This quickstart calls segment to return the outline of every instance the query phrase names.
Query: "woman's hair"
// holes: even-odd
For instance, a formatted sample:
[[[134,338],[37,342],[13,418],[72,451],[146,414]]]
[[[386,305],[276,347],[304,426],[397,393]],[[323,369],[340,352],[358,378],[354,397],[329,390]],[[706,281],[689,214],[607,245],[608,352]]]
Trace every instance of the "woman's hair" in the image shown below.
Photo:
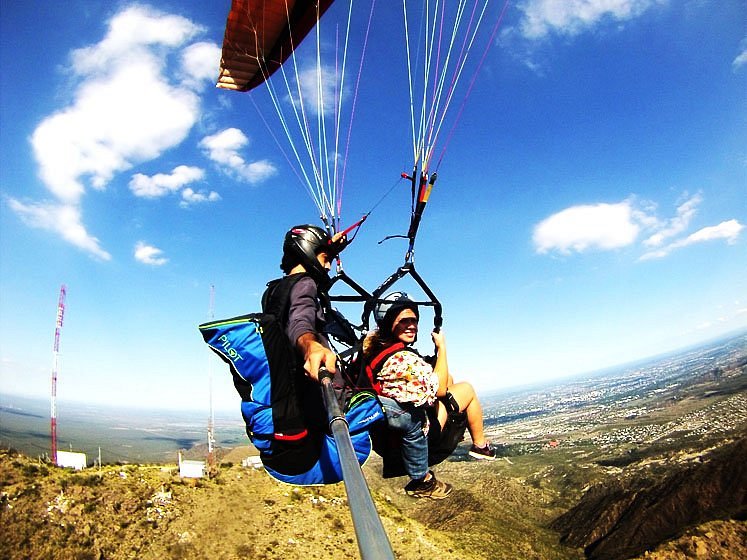
[[[363,354],[365,358],[371,358],[375,356],[385,348],[396,342],[396,340],[383,337],[379,329],[375,329],[367,334],[363,341]]]

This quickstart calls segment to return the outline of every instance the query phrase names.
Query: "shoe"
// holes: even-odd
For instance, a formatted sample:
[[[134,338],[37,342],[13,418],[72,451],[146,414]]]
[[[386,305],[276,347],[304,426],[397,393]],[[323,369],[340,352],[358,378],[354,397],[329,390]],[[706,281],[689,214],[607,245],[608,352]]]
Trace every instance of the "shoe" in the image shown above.
[[[496,460],[496,452],[487,441],[484,447],[478,447],[473,444],[470,449],[468,453],[470,456],[476,459],[487,460]]]
[[[432,471],[429,471],[431,475],[430,479],[426,481],[411,480],[405,488],[406,493],[410,496],[417,498],[430,498],[435,500],[444,499],[452,492],[453,488],[451,484],[436,479]]]

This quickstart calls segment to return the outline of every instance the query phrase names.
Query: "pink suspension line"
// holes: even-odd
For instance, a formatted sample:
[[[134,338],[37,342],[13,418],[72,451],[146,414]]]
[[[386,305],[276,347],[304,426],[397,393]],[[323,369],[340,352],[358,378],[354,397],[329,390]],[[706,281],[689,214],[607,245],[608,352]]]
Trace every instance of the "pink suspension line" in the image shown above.
[[[338,218],[341,214],[342,198],[344,188],[348,157],[351,139],[352,126],[355,114],[357,103],[362,72],[363,64],[365,57],[374,9],[376,0],[373,0],[372,2],[361,54],[352,103],[350,121],[348,127],[345,146],[345,154],[343,160],[342,176],[340,181],[339,194],[337,200],[337,212]]]
[[[473,5],[473,9],[465,31],[463,41],[455,64],[450,83],[446,96],[446,101],[443,105],[439,117],[432,116],[431,123],[427,145],[430,146],[425,162],[429,163],[433,153],[441,127],[445,119],[460,75],[466,60],[468,52],[467,48],[469,41],[468,39],[471,35],[478,3],[476,1]],[[431,110],[433,113],[438,110],[438,106],[434,103]],[[442,12],[442,18],[441,25],[443,28],[443,22],[444,18]],[[439,44],[441,40],[441,36],[439,36]],[[439,123],[436,128],[436,123]]]
[[[466,103],[471,94],[478,74],[483,65],[489,50],[493,43],[498,30],[507,11],[510,1],[506,0],[498,19],[495,24],[491,33],[490,38],[486,46],[476,69],[472,77],[466,93],[463,99],[456,117],[452,125],[439,157],[435,170],[437,171],[443,159],[447,149],[453,137],[457,125],[463,114]]]
[[[431,141],[436,122],[435,114],[437,110],[436,99],[441,74],[440,70],[441,62],[441,49],[443,38],[443,29],[445,17],[445,1],[440,2],[441,10],[441,14],[439,26],[435,67],[435,71],[433,74],[432,101],[427,120],[427,125],[428,131],[424,136],[424,147],[431,146],[423,156],[423,172],[427,172],[428,165],[432,151]],[[437,16],[438,10],[438,5],[434,14]]]

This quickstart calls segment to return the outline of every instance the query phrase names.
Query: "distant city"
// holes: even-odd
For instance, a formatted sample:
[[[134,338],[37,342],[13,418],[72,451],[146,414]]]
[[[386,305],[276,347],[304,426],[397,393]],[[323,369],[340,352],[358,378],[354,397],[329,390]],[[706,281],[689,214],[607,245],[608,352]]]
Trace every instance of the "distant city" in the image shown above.
[[[734,337],[717,341],[685,352],[579,379],[569,380],[561,384],[482,399],[487,430],[493,441],[507,445],[519,444],[528,452],[547,446],[593,445],[601,448],[621,444],[651,444],[707,435],[713,437],[733,432],[747,425],[747,332]],[[673,405],[692,398],[691,411],[670,418],[666,411]],[[716,382],[720,390],[697,390],[701,384]],[[711,404],[702,400],[716,396]]]

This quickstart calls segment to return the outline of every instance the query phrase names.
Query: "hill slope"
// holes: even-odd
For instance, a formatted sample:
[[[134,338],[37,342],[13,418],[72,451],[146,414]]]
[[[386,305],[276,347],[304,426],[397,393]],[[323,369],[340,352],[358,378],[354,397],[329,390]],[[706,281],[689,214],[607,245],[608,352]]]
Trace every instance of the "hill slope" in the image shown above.
[[[92,469],[79,473],[43,465],[22,456],[3,451],[0,455],[0,486],[2,490],[0,513],[0,558],[86,559],[249,558],[261,559],[300,558],[348,559],[358,557],[358,550],[342,484],[323,487],[297,488],[275,482],[262,471],[232,465],[222,467],[213,479],[179,480],[174,467],[150,466],[105,466],[100,472]],[[459,549],[444,533],[429,530],[401,513],[382,496],[377,496],[377,506],[383,514],[384,524],[398,558],[483,558]]]
[[[576,506],[555,521],[552,526],[563,534],[562,539],[572,546],[584,548],[588,557],[594,559],[622,560],[643,552],[668,539],[678,536],[683,529],[716,519],[747,519],[747,437],[699,457],[697,461],[674,468],[658,479],[637,476],[615,479],[590,489]],[[742,523],[742,535],[747,534]]]
[[[344,560],[360,556],[342,484],[301,489],[276,482],[260,470],[241,467],[229,461],[247,454],[245,449],[228,456],[213,479],[180,480],[174,466],[125,465],[77,473],[53,467],[11,452],[0,450],[0,557],[6,559],[148,559],[237,558],[271,559],[299,558]],[[517,458],[493,463],[458,461],[446,462],[438,467],[439,476],[456,486],[451,498],[440,501],[410,499],[402,490],[403,479],[380,479],[378,458],[373,458],[364,468],[373,496],[398,560],[433,558],[469,560],[494,559],[580,560],[585,556],[581,547],[590,544],[582,538],[565,540],[571,547],[560,544],[560,535],[548,527],[567,509],[557,490],[537,484],[534,476],[519,476],[534,470],[534,459]],[[747,523],[725,520],[697,525],[644,556],[648,559],[663,560],[704,557],[741,558],[747,551]],[[563,517],[577,536],[594,529],[594,516],[583,517],[581,505]],[[608,504],[610,511],[616,511],[621,501]],[[628,549],[622,558],[636,553]],[[557,527],[568,535],[568,527]]]

